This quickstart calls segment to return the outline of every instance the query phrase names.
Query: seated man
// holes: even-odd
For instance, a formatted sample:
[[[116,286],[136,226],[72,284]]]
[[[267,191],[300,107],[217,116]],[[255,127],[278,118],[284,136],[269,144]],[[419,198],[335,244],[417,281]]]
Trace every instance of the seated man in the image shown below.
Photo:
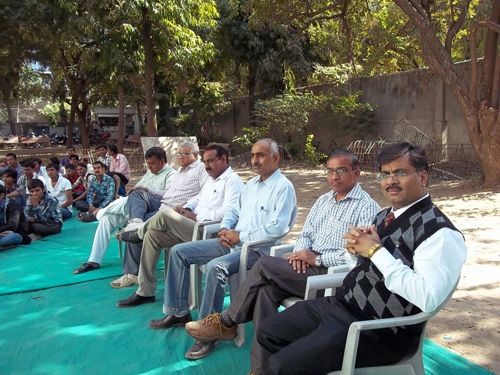
[[[10,152],[6,154],[5,160],[9,168],[17,172],[17,177],[19,180],[20,176],[24,173],[23,167],[18,163],[17,155],[14,153]]]
[[[17,183],[18,187],[17,193],[13,194],[13,197],[18,196],[23,196],[27,199],[29,195],[29,190],[28,185],[32,180],[37,179],[43,182],[44,186],[46,186],[46,182],[44,178],[35,172],[35,162],[30,159],[22,161],[23,173],[20,177],[19,175]]]
[[[178,162],[181,167],[178,172],[173,177],[168,188],[160,201],[144,190],[137,190],[129,195],[126,207],[129,211],[129,217],[132,218],[123,232],[117,234],[117,238],[121,238],[122,233],[131,231],[138,229],[144,225],[143,216],[145,220],[151,217],[159,210],[169,208],[173,208],[184,205],[188,200],[197,195],[208,178],[204,165],[198,158],[199,150],[197,145],[189,141],[184,143],[179,147],[177,155]],[[127,242],[123,266],[124,275],[127,280],[125,284],[131,285],[136,282],[138,273],[142,247],[142,242],[138,243]]]
[[[432,312],[446,299],[459,279],[461,268],[466,259],[466,249],[462,235],[449,220],[432,202],[426,190],[428,182],[428,161],[423,149],[406,143],[389,145],[377,156],[380,167],[379,179],[383,194],[393,206],[378,213],[371,227],[352,227],[346,235],[348,253],[358,257],[357,265],[347,275],[334,296],[301,302],[263,321],[256,333],[258,342],[264,355],[260,368],[267,374],[316,374],[339,370],[342,364],[343,353],[349,327],[352,321],[388,318],[412,315],[421,311]],[[408,354],[417,351],[418,340],[423,328],[421,324],[387,330],[374,330],[361,336],[356,362],[359,367],[373,366],[395,363]],[[222,324],[221,328],[227,338],[234,336],[233,329]]]
[[[97,160],[100,161],[109,168],[111,161],[111,157],[108,153],[108,146],[105,144],[101,144],[96,147]]]
[[[17,171],[7,168],[2,175],[2,180],[3,180],[6,192],[6,197],[17,202],[20,208],[23,209],[26,204],[26,198],[25,194],[18,194],[17,175]]]
[[[217,145],[210,145],[205,150],[203,157],[205,168],[210,177],[203,186],[200,193],[191,199],[183,206],[163,209],[157,213],[139,230],[123,233],[122,238],[127,237],[130,242],[135,236],[138,241],[143,240],[138,277],[139,289],[131,298],[140,300],[141,295],[154,295],[156,287],[156,279],[155,274],[157,262],[163,248],[169,248],[178,243],[191,241],[194,227],[196,222],[215,220],[221,220],[232,205],[236,204],[244,185],[241,179],[228,164],[228,151],[222,147]],[[138,279],[133,275],[125,276],[111,283],[113,287],[122,287],[126,286],[123,279],[131,280]],[[133,300],[129,300],[129,304],[133,305]]]
[[[94,175],[87,172],[87,164],[83,162],[79,162],[76,167],[76,172],[78,177],[72,184],[74,202],[80,200],[86,200],[87,195],[88,181],[89,177]],[[67,168],[70,166],[75,167],[70,163]]]
[[[43,166],[43,163],[41,159],[37,157],[36,157],[32,159],[32,160],[34,164],[34,168],[35,174],[36,175],[43,177],[44,182],[47,183],[49,179],[45,166]]]
[[[35,238],[38,236],[45,236],[60,233],[62,226],[62,218],[59,203],[56,198],[51,197],[45,190],[45,186],[41,180],[33,179],[29,184],[29,189],[30,195],[25,208],[24,213],[27,218],[30,234],[35,234]]]
[[[79,200],[75,202],[75,207],[80,211],[85,212],[89,212],[94,221],[98,210],[107,206],[114,200],[114,194],[115,184],[113,178],[104,173],[104,165],[99,161],[93,162],[94,175],[89,178],[88,185],[88,190],[86,200]],[[84,219],[84,221],[93,221],[90,219]],[[81,218],[81,212],[78,217]]]
[[[219,239],[190,242],[174,246],[171,251],[165,283],[165,295],[163,311],[166,315],[162,318],[150,322],[151,328],[164,329],[185,324],[191,320],[188,301],[190,264],[206,264],[205,289],[198,316],[202,318],[212,313],[221,311],[224,297],[224,287],[231,275],[238,272],[240,251],[230,252],[231,247],[241,248],[242,242],[269,239],[279,239],[290,230],[290,224],[296,205],[296,197],[292,183],[278,170],[279,160],[279,151],[277,143],[270,139],[261,139],[252,146],[252,167],[258,175],[248,181],[242,192],[237,205],[233,206],[224,216],[219,234]],[[212,350],[214,343],[202,343],[198,342],[185,353],[188,359],[200,358]],[[248,267],[251,268],[255,261],[268,250],[269,244],[249,252]],[[142,296],[143,301],[154,301],[155,296]]]
[[[107,250],[112,232],[117,228],[126,224],[128,219],[127,211],[125,207],[128,197],[125,197],[113,202],[105,211],[99,214],[99,224],[96,230],[89,260],[73,271],[76,274],[98,269]],[[168,187],[171,179],[175,172],[172,168],[167,165],[166,153],[161,147],[153,147],[146,151],[145,157],[148,168],[147,172],[136,185],[133,191],[144,191],[156,197],[159,201],[163,193]],[[144,219],[145,213],[140,219]]]
[[[295,243],[293,253],[288,259],[265,256],[261,257],[249,272],[244,282],[239,288],[236,298],[232,299],[230,307],[221,314],[225,321],[238,322],[242,315],[253,322],[256,330],[263,320],[276,313],[283,299],[293,296],[304,297],[305,290],[308,276],[327,273],[328,267],[344,264],[345,244],[343,236],[348,229],[348,225],[361,226],[368,226],[380,209],[379,205],[357,184],[360,173],[358,158],[348,150],[337,149],[327,159],[327,179],[332,191],[320,196],[311,209],[307,217],[302,231]],[[262,370],[259,366],[262,354],[254,336],[254,343],[251,354],[251,370],[258,375]],[[216,319],[210,320],[214,324],[221,324],[217,315]],[[198,346],[204,345],[198,342]]]
[[[122,196],[126,195],[125,187],[130,179],[130,167],[126,156],[118,152],[118,148],[115,144],[111,144],[108,149],[109,149],[109,154],[111,158],[109,166],[109,172],[111,176],[115,175],[119,177],[120,185],[119,184],[118,194]]]
[[[63,220],[68,219],[72,217],[72,202],[73,204],[72,187],[70,181],[59,174],[59,168],[58,164],[53,163],[49,163],[46,168],[47,173],[49,178],[47,185],[47,190],[51,195],[57,199],[60,205],[61,212]]]
[[[23,210],[15,200],[11,200],[6,197],[6,191],[4,186],[0,186],[0,251],[15,247],[20,244],[29,244],[31,241],[27,231],[28,229],[26,219]]]

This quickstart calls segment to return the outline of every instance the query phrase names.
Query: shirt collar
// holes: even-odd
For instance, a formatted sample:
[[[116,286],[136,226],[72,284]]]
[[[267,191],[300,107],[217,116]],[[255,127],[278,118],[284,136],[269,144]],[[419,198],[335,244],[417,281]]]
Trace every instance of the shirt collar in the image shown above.
[[[400,216],[401,215],[412,206],[428,197],[429,195],[428,193],[424,195],[424,196],[410,204],[404,207],[394,210],[394,208],[391,208],[391,212],[393,212],[395,217],[396,218]]]
[[[257,183],[261,183],[266,184],[271,183],[275,180],[277,180],[281,175],[281,173],[280,169],[278,169],[264,181],[261,180],[261,176],[258,176],[257,180],[256,181]]]
[[[181,166],[180,171],[183,172],[188,169],[192,169],[193,168],[198,167],[201,162],[198,158],[197,160],[196,160],[190,164],[184,167],[182,167]]]
[[[231,167],[229,165],[228,168],[220,175],[215,179],[214,180],[214,181],[223,180],[227,179],[233,172]]]
[[[341,200],[352,199],[360,199],[363,197],[362,190],[359,184],[360,183],[356,183],[352,189],[347,193],[346,197]],[[331,198],[335,200],[336,194],[336,192],[332,191],[331,192]]]

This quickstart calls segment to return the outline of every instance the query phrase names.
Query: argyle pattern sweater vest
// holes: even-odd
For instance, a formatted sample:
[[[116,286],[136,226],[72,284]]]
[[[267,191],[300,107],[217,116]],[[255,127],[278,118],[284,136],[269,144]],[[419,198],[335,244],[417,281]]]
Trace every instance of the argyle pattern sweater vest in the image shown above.
[[[336,296],[353,314],[361,319],[373,319],[398,317],[416,314],[421,310],[408,301],[387,289],[384,283],[383,275],[368,258],[360,257],[356,266],[348,273],[341,287],[337,289]],[[413,258],[415,249],[425,240],[442,228],[457,230],[447,217],[432,203],[431,198],[427,197],[412,206],[384,229],[384,220],[391,208],[381,211],[376,217],[374,222],[382,244],[394,257],[401,260],[404,264],[413,269],[414,265]]]

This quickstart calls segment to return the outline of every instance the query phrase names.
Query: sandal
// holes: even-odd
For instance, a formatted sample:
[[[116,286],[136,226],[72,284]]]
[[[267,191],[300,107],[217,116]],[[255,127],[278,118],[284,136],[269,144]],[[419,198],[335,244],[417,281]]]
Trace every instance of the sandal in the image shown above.
[[[73,271],[73,274],[79,274],[94,270],[99,269],[100,267],[100,265],[96,263],[93,263],[87,262],[81,265],[81,266]]]

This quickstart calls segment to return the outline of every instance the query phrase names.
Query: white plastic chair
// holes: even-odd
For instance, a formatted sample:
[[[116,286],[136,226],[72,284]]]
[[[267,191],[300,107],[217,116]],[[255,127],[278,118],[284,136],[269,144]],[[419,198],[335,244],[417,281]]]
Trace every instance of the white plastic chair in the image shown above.
[[[447,303],[453,294],[458,284],[458,280],[457,282],[443,303],[431,313],[427,313],[421,312],[411,316],[361,321],[351,323],[348,333],[341,370],[329,373],[329,375],[396,375],[394,374],[405,375],[409,374],[418,375],[424,375],[423,359],[422,354],[425,329],[428,320],[440,311]],[[397,363],[389,365],[359,368],[355,368],[359,338],[362,331],[420,324],[424,322],[424,326],[419,341],[418,349],[413,353],[403,358]],[[339,274],[331,274],[312,276],[308,278],[305,297],[306,300],[316,298],[317,292],[323,289],[340,287],[347,273],[341,273]]]

